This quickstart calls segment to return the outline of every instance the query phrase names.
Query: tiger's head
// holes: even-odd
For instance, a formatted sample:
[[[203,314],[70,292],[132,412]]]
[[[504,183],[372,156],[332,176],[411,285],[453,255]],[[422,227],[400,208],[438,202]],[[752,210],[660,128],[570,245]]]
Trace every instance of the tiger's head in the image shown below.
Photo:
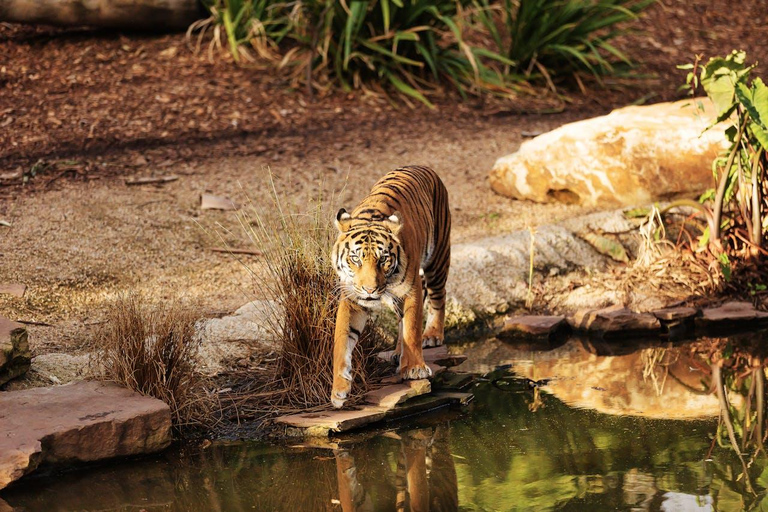
[[[402,283],[402,278],[406,265],[405,256],[398,235],[401,231],[402,225],[399,214],[395,213],[387,217],[383,215],[369,219],[354,219],[343,207],[337,214],[335,224],[340,233],[333,248],[332,255],[336,271],[339,276],[342,294],[351,300],[365,307],[375,306],[383,302],[390,304],[394,297],[392,288]]]

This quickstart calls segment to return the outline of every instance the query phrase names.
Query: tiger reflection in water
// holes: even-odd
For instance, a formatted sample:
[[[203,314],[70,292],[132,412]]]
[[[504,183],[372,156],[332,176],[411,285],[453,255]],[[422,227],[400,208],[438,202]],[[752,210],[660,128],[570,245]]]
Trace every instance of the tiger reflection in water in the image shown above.
[[[449,441],[449,425],[441,424],[435,427],[411,430],[404,433],[387,435],[399,438],[397,465],[394,481],[396,489],[395,511],[401,512],[454,511],[458,510],[458,493],[457,478]],[[370,496],[359,481],[357,469],[354,458],[347,449],[339,449],[334,452],[336,462],[339,493],[339,498],[343,512],[367,512],[375,510]]]

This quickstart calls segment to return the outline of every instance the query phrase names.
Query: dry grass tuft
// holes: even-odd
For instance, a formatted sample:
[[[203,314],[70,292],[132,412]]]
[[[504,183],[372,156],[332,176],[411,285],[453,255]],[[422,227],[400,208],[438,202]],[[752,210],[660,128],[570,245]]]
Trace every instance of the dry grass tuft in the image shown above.
[[[268,213],[254,206],[239,213],[241,224],[252,244],[263,252],[259,268],[249,268],[260,295],[268,295],[273,305],[268,325],[279,347],[269,377],[253,375],[231,395],[226,397],[237,410],[238,418],[328,408],[332,377],[333,338],[336,312],[339,298],[338,279],[330,259],[331,248],[337,233],[331,222],[332,217],[319,199],[306,215],[287,214],[274,193],[274,208]],[[353,356],[355,381],[350,403],[359,402],[370,386],[371,378],[384,369],[374,354],[384,349],[389,341],[370,323],[362,334]]]
[[[196,333],[195,324],[198,319],[193,310],[178,303],[152,303],[138,293],[129,293],[118,296],[106,311],[106,322],[97,334],[97,351],[102,377],[132,389],[144,395],[160,399],[170,406],[174,425],[177,431],[199,427],[210,427],[214,422],[215,413],[218,409],[215,396],[208,392],[209,382],[199,369],[198,354],[200,341]]]

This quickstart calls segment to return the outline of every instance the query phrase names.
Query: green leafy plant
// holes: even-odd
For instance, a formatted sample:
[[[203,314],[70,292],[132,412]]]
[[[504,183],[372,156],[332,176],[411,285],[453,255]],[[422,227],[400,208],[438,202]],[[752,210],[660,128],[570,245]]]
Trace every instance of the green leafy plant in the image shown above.
[[[506,79],[495,64],[507,65],[512,63],[502,56],[481,47],[470,45],[464,38],[464,10],[471,4],[466,0],[437,2],[433,0],[366,0],[340,1],[301,1],[300,17],[291,36],[301,45],[289,61],[306,71],[297,73],[321,85],[339,85],[345,90],[356,88],[376,88],[381,81],[403,94],[429,105],[426,93],[439,91],[443,83],[450,84],[463,95],[480,91],[511,91],[513,84]]]
[[[511,71],[528,75],[536,72],[553,84],[553,77],[571,75],[577,78],[579,73],[587,72],[599,80],[602,75],[614,74],[633,65],[628,56],[610,42],[628,31],[626,23],[636,20],[642,12],[656,0],[602,0],[594,1],[572,0],[499,0],[480,0],[480,5],[485,8],[481,19],[502,54],[515,63]],[[496,17],[487,14],[500,10],[503,29],[498,31]]]
[[[730,144],[727,150],[713,162],[713,170],[717,185],[716,189],[702,196],[708,221],[708,242],[713,253],[732,252],[750,258],[757,258],[768,254],[764,247],[764,233],[768,228],[768,201],[765,176],[768,160],[766,149],[768,145],[768,88],[760,78],[751,79],[751,72],[756,65],[746,65],[746,54],[742,51],[734,51],[729,56],[712,58],[703,66],[698,57],[694,63],[679,67],[690,70],[686,82],[693,94],[701,86],[715,105],[716,120],[708,130],[722,122],[730,124],[725,132]]]
[[[209,18],[192,24],[188,32],[188,36],[194,32],[198,32],[197,44],[198,50],[209,30],[213,32],[210,46],[211,50],[221,45],[221,40],[225,38],[234,61],[239,62],[242,57],[250,62],[256,59],[246,47],[250,46],[257,56],[269,60],[275,60],[277,46],[291,29],[291,24],[289,4],[267,0],[203,0],[203,6],[212,13]]]
[[[290,69],[294,80],[305,84],[310,91],[339,87],[344,90],[361,89],[385,93],[388,89],[431,106],[430,97],[450,87],[464,96],[472,94],[494,94],[507,95],[530,89],[526,77],[544,77],[553,87],[552,76],[574,75],[585,70],[596,76],[619,72],[618,64],[630,65],[629,58],[609,42],[626,31],[620,23],[633,20],[655,0],[601,0],[588,2],[573,0],[448,0],[301,0],[278,2],[263,0],[205,0],[212,17],[191,27],[191,31],[199,30],[198,48],[207,29],[213,29],[212,50],[225,38],[236,61],[242,56],[254,61],[252,54],[243,48],[249,43],[257,55],[279,63],[280,68]]]

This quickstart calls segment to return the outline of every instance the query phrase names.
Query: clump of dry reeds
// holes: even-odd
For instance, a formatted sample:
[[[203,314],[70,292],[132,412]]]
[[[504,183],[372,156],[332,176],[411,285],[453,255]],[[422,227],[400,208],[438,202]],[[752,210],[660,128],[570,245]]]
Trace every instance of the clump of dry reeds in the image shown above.
[[[145,395],[160,399],[170,406],[174,426],[178,431],[191,427],[208,427],[212,425],[217,407],[215,397],[207,391],[209,381],[200,370],[198,355],[200,343],[195,326],[198,317],[192,309],[177,302],[156,303],[137,293],[127,293],[118,296],[106,310],[106,319],[96,338],[96,348],[101,376]]]
[[[248,387],[238,401],[242,407],[241,413],[256,412],[300,410],[328,407],[332,381],[332,360],[335,319],[339,296],[338,279],[329,256],[337,232],[331,223],[332,217],[319,201],[309,214],[295,215],[284,212],[275,194],[276,209],[268,216],[255,207],[240,213],[241,223],[252,243],[263,252],[260,269],[253,269],[254,283],[261,293],[270,297],[274,305],[272,318],[268,320],[270,329],[279,346],[274,376],[269,382]],[[383,349],[386,341],[370,323],[361,336],[353,357],[355,381],[350,402],[354,403],[368,388],[369,378],[379,367],[374,353]]]

